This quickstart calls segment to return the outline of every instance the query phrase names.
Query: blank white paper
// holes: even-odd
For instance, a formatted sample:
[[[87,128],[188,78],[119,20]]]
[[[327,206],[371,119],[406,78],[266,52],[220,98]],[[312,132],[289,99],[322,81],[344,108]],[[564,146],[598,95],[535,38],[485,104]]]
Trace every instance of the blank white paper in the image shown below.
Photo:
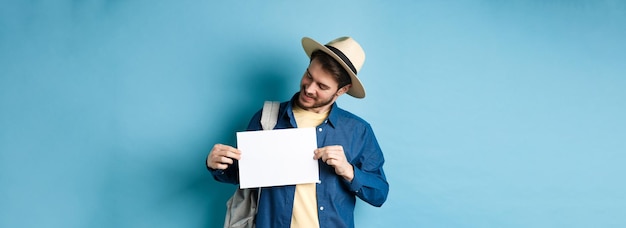
[[[317,142],[315,128],[294,128],[287,129],[260,131],[237,132],[237,145],[242,154],[239,163],[240,188],[249,188],[275,186],[291,185],[307,183],[316,183],[319,179],[319,169],[317,160],[313,160],[314,154],[314,150],[317,149]]]

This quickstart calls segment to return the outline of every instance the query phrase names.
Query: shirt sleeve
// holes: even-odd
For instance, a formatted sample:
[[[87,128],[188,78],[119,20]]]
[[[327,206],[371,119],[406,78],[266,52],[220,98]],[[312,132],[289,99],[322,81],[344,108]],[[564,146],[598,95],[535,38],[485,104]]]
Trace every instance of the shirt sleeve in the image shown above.
[[[230,165],[227,169],[223,170],[217,169],[213,169],[207,166],[207,168],[212,175],[214,179],[220,182],[235,184],[239,184],[238,173],[238,164],[236,160],[233,165]]]
[[[354,179],[350,182],[346,182],[350,190],[358,197],[364,201],[374,206],[379,207],[385,202],[389,191],[389,185],[383,170],[384,158],[382,151],[370,126],[368,124],[359,141],[362,143],[359,159],[353,164],[354,170]]]
[[[250,121],[247,128],[248,131],[252,131],[261,130],[262,128],[261,123],[261,119],[262,109],[258,111],[257,111]]]
[[[236,159],[233,164],[226,169],[225,170],[213,169],[207,166],[208,171],[211,173],[214,179],[220,182],[236,184],[239,184],[238,163]],[[249,123],[247,130],[257,130],[261,128],[260,121],[261,111],[258,111],[252,118]]]

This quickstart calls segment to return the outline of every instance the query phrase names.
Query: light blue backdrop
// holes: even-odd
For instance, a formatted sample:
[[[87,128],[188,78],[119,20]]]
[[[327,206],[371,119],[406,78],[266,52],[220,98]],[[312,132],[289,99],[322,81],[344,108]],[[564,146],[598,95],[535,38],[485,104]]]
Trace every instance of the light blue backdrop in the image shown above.
[[[380,209],[359,202],[356,212],[357,227],[626,227],[626,211],[626,119],[626,3],[619,1],[439,1],[328,1],[324,2],[260,1],[14,1],[0,0],[0,227],[221,227],[226,200],[235,187],[214,182],[204,167],[204,159],[214,142],[235,143],[234,132],[244,130],[250,116],[267,100],[287,100],[297,90],[298,82],[308,62],[300,46],[300,38],[307,35],[323,43],[341,35],[354,36],[369,55],[360,75],[369,94],[364,101],[342,96],[338,104],[370,121],[387,158],[386,169],[391,188],[388,200]]]

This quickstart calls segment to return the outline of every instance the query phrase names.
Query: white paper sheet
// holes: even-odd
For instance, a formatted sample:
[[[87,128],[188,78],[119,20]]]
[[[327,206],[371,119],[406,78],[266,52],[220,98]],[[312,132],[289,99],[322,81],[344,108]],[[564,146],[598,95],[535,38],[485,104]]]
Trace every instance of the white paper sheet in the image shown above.
[[[288,185],[319,182],[319,169],[317,160],[313,159],[314,155],[314,151],[317,147],[317,142],[315,128],[294,128],[292,129],[286,129],[262,131],[237,132],[237,145],[242,154],[239,163],[240,188],[247,188]]]

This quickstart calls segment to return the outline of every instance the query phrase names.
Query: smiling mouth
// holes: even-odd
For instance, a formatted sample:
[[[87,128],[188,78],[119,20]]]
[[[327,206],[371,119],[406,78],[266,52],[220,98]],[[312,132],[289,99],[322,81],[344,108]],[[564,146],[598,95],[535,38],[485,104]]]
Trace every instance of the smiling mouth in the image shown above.
[[[314,100],[314,98],[306,95],[306,94],[303,90],[301,93],[301,98],[306,101],[310,101]]]

